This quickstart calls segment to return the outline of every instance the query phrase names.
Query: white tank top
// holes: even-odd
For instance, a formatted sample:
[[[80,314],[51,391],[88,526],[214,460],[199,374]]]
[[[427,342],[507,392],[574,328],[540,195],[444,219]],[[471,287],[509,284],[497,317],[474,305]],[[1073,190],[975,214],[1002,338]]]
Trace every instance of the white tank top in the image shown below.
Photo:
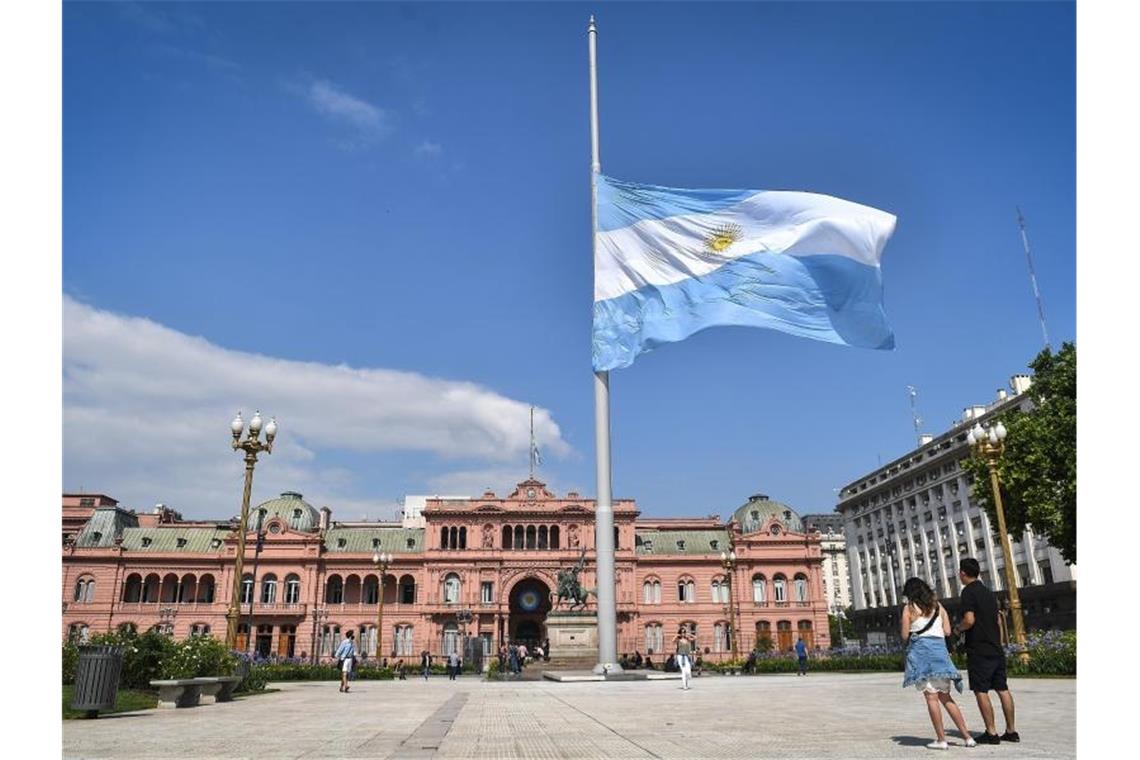
[[[917,633],[930,622],[931,616],[913,618],[909,629],[912,636],[944,638],[944,635],[941,623],[937,620],[922,634]],[[936,607],[933,616],[940,616],[940,607]],[[916,609],[912,605],[912,612]]]

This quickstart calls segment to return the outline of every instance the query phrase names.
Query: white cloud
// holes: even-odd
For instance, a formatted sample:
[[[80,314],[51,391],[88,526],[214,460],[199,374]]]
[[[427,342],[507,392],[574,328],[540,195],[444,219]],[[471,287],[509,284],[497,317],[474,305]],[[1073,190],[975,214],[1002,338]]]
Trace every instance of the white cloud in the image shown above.
[[[241,457],[229,448],[228,422],[239,407],[249,419],[255,406],[277,416],[281,431],[272,455],[261,457],[255,476],[254,499],[265,499],[282,490],[300,490],[313,505],[329,504],[340,520],[391,515],[396,493],[360,494],[362,475],[337,464],[336,452],[384,453],[402,451],[486,463],[526,462],[529,441],[529,406],[472,383],[431,378],[417,373],[288,360],[227,349],[143,318],[118,315],[64,297],[64,489],[102,491],[133,507],[147,507],[157,501],[168,502],[189,516],[225,518],[238,512],[243,472]],[[535,409],[535,431],[544,453],[565,457],[571,451],[547,409]]]
[[[327,118],[347,124],[365,133],[378,134],[385,132],[388,126],[387,113],[382,109],[362,99],[352,95],[334,84],[324,80],[317,80],[310,83],[305,92],[311,106]]]
[[[429,157],[437,157],[441,155],[443,150],[441,144],[425,140],[415,147],[414,154],[418,156]]]

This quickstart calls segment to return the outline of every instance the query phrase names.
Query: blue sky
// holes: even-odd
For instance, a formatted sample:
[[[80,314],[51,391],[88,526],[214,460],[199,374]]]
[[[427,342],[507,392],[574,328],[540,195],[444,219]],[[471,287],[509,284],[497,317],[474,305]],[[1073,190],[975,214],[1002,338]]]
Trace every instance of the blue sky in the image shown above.
[[[491,5],[66,3],[64,15],[64,488],[104,491],[138,508],[163,500],[196,517],[229,515],[240,495],[240,460],[227,447],[227,424],[235,409],[262,405],[282,420],[281,448],[258,468],[255,499],[294,487],[346,518],[389,514],[403,493],[501,491],[526,474],[526,405],[537,405],[544,477],[557,489],[594,494],[588,102],[585,25],[591,11],[599,17],[602,169],[616,178],[671,186],[794,189],[828,193],[893,212],[900,221],[883,259],[886,306],[899,345],[893,353],[850,349],[760,330],[722,327],[648,354],[612,375],[614,495],[634,498],[650,516],[724,514],[759,491],[808,513],[833,509],[836,488],[913,446],[906,385],[915,385],[927,432],[943,432],[967,404],[986,402],[1042,348],[1014,207],[1025,212],[1053,345],[1075,336],[1075,9],[1068,3],[954,4],[910,3]]]

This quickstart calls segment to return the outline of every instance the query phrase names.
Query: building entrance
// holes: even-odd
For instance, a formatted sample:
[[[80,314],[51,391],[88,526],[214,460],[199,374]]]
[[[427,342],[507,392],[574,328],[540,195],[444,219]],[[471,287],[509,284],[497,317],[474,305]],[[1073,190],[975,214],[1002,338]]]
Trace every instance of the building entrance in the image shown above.
[[[508,633],[511,641],[525,644],[531,652],[546,639],[545,624],[546,617],[551,608],[550,589],[547,584],[537,578],[526,578],[515,585],[511,592],[509,602],[509,618]]]

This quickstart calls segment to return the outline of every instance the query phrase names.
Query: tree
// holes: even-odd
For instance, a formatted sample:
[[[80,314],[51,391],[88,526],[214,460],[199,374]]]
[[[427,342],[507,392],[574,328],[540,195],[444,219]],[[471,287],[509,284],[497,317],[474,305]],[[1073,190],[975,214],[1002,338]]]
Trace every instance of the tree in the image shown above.
[[[1022,534],[1028,524],[1045,536],[1069,564],[1076,563],[1076,433],[1077,405],[1076,350],[1073,343],[1065,343],[1057,353],[1045,348],[1029,365],[1035,374],[1029,392],[1033,405],[1028,411],[1012,410],[999,416],[1008,431],[1003,453],[997,466],[1007,529],[1011,537]],[[987,511],[992,525],[997,525],[988,468],[985,460],[975,455],[964,461],[965,470],[973,476],[972,499]]]

